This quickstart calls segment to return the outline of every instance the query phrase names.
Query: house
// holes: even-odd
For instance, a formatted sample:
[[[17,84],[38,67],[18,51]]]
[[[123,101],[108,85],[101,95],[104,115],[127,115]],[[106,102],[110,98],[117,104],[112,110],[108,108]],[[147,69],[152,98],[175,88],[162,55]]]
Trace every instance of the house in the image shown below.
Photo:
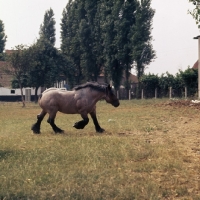
[[[198,59],[193,66],[192,68],[194,69],[198,69]]]
[[[11,87],[11,84],[12,76],[5,73],[4,68],[6,68],[6,65],[9,64],[5,61],[0,61],[0,87]]]
[[[0,101],[21,101],[21,90],[19,89],[13,89],[11,84],[12,82],[13,76],[6,73],[5,70],[5,69],[8,64],[8,62],[4,61],[0,61]],[[34,88],[23,88],[23,92],[24,96],[27,101],[30,101],[34,99],[34,95],[35,91]],[[6,50],[7,55],[12,53],[12,50]],[[41,89],[39,87],[38,93],[41,93]]]

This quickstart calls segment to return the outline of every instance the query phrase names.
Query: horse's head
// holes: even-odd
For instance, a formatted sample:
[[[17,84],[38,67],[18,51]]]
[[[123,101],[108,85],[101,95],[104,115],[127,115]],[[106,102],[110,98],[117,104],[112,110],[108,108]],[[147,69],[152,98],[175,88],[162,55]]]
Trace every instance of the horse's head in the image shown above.
[[[111,104],[115,107],[118,107],[120,104],[118,99],[113,92],[111,87],[110,86],[109,84],[106,88],[106,97],[105,98],[106,102]]]

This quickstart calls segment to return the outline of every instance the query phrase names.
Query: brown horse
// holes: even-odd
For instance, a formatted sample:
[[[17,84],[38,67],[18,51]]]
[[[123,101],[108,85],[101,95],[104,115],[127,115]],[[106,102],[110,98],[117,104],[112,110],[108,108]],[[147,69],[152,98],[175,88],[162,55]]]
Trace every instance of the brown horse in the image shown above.
[[[40,126],[44,117],[48,112],[49,116],[47,121],[51,126],[55,133],[62,133],[63,131],[55,125],[54,121],[57,113],[59,111],[66,114],[80,114],[83,120],[79,121],[74,124],[74,127],[78,129],[83,129],[87,125],[89,121],[88,114],[89,113],[92,119],[95,126],[96,132],[102,133],[105,130],[100,127],[96,115],[96,103],[101,99],[105,99],[107,103],[111,104],[115,107],[119,107],[119,101],[112,91],[110,85],[101,85],[97,83],[93,82],[88,82],[88,83],[75,87],[72,91],[68,91],[62,90],[56,88],[52,88],[48,89],[42,93],[42,95],[39,100],[39,104],[42,109],[41,113],[37,117],[37,121],[31,128],[34,133],[39,134],[40,132]]]

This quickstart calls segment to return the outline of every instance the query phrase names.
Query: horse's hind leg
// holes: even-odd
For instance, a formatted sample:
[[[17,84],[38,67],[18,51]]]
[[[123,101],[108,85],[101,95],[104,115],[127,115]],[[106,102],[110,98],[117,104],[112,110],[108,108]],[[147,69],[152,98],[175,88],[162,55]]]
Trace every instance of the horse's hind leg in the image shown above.
[[[43,119],[46,114],[46,113],[43,109],[42,112],[38,115],[37,116],[37,121],[34,125],[33,123],[31,130],[34,132],[32,133],[39,134],[40,132],[40,126]]]
[[[54,122],[55,121],[55,117],[50,117],[50,115],[47,121],[51,126],[55,133],[63,133],[64,131],[56,126]]]

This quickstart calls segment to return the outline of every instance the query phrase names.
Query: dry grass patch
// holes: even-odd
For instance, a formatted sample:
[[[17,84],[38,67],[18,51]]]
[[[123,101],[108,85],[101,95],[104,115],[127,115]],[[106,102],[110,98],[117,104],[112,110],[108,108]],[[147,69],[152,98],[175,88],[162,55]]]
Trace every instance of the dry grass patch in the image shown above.
[[[82,130],[77,130],[72,127],[75,122],[81,118],[77,115],[68,115],[58,114],[56,121],[59,127],[65,130],[64,134],[54,134],[50,126],[46,122],[46,117],[42,124],[41,129],[41,135],[35,135],[31,133],[30,128],[36,119],[36,115],[40,112],[39,106],[31,103],[25,108],[21,108],[21,104],[15,103],[0,103],[0,108],[1,114],[0,119],[1,123],[0,130],[0,199],[196,199],[200,199],[200,167],[199,110],[197,106],[180,105],[169,102],[157,100],[148,100],[141,101],[134,100],[130,101],[121,101],[120,107],[114,108],[104,102],[99,102],[97,106],[97,115],[101,126],[107,130],[102,134],[96,134],[92,121]]]

